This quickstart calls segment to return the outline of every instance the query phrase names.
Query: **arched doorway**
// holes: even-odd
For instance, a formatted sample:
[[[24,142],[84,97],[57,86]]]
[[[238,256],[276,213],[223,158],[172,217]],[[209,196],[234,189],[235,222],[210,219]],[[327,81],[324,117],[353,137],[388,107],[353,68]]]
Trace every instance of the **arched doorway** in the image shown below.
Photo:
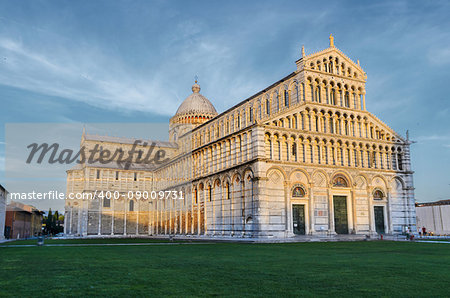
[[[336,234],[349,234],[348,222],[347,201],[347,196],[339,195],[333,195],[334,225]],[[340,188],[348,188],[349,184],[346,178],[342,175],[336,175],[333,180],[333,187]]]
[[[305,204],[298,203],[294,203],[293,205],[292,203],[292,215],[293,229],[293,233],[297,235],[305,235],[306,233],[306,223]],[[307,196],[306,195],[305,189],[301,186],[296,185],[292,190],[292,198],[295,199],[303,199]]]

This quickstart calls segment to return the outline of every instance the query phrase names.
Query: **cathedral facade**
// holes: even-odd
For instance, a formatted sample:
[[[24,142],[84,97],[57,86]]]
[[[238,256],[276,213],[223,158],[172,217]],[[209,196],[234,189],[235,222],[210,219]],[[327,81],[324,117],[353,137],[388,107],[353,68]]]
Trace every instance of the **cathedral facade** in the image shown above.
[[[66,199],[65,230],[66,235],[88,236],[93,235],[115,236],[190,235],[200,237],[286,238],[301,235],[359,234],[363,235],[398,234],[408,230],[416,231],[414,190],[410,159],[410,141],[398,134],[366,109],[365,100],[366,74],[358,62],[354,62],[334,46],[333,36],[330,36],[330,47],[307,56],[303,50],[295,71],[261,91],[218,115],[210,100],[200,94],[200,87],[196,82],[192,88],[192,94],[186,98],[170,120],[169,142],[140,141],[136,146],[136,140],[84,134],[80,145],[85,148],[101,148],[145,151],[147,142],[154,144],[156,149],[164,151],[166,162],[156,165],[138,163],[138,153],[126,169],[119,163],[81,163],[67,172],[67,193],[90,194],[90,198]],[[162,192],[170,195],[163,198],[157,196]],[[107,191],[118,196],[104,196]]]

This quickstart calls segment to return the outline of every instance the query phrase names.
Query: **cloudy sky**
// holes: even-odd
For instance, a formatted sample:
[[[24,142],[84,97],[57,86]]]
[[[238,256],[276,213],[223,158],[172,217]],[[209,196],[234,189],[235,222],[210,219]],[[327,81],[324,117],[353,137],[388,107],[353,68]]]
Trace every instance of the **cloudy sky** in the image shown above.
[[[354,60],[359,59],[368,76],[366,101],[368,109],[403,136],[407,130],[417,143],[412,146],[413,168],[415,172],[416,200],[431,201],[450,198],[450,110],[448,86],[450,71],[450,3],[446,1],[331,1],[219,1],[0,1],[0,120],[2,125],[13,122],[89,123],[94,122],[167,122],[183,99],[189,95],[194,76],[198,74],[203,94],[209,98],[220,112],[255,93],[293,71],[303,44],[309,53],[328,47],[328,35],[333,32],[336,46]],[[0,184],[17,187],[4,175],[5,133],[0,129]]]

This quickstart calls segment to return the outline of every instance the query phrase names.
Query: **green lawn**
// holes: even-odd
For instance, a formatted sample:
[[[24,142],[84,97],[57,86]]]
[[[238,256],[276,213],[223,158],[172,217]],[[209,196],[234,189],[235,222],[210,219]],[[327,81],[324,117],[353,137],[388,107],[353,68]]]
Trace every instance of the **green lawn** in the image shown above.
[[[167,239],[140,238],[111,238],[107,239],[97,238],[90,239],[45,239],[43,244],[103,244],[107,243],[109,244],[132,243],[156,243],[171,242]],[[19,240],[8,242],[1,243],[0,246],[4,245],[8,246],[9,245],[37,245],[37,239],[31,239],[29,240]],[[173,242],[184,242],[180,240],[177,240]]]
[[[126,296],[144,296],[166,295],[179,296],[208,295],[223,296],[227,295],[288,296],[306,295],[311,296],[369,296],[448,296],[450,291],[448,280],[450,273],[450,248],[449,244],[375,241],[371,242],[341,242],[274,244],[256,244],[234,243],[166,245],[162,246],[100,246],[68,247],[0,247],[0,295],[29,296],[41,295],[52,296],[61,295],[84,296],[89,295]]]

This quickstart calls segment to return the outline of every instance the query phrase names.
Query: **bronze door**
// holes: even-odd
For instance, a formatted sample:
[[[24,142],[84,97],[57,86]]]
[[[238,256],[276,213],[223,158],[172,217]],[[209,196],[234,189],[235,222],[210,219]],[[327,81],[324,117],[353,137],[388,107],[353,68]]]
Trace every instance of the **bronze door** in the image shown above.
[[[348,228],[347,207],[347,198],[344,196],[334,196],[333,198],[334,212],[334,216],[335,230],[337,234],[348,234]]]
[[[374,206],[374,212],[375,224],[376,232],[379,234],[383,234],[385,233],[384,218],[384,207],[382,206]]]
[[[295,204],[293,206],[292,204],[293,220],[293,230],[294,234],[301,235],[305,235],[305,205]]]

